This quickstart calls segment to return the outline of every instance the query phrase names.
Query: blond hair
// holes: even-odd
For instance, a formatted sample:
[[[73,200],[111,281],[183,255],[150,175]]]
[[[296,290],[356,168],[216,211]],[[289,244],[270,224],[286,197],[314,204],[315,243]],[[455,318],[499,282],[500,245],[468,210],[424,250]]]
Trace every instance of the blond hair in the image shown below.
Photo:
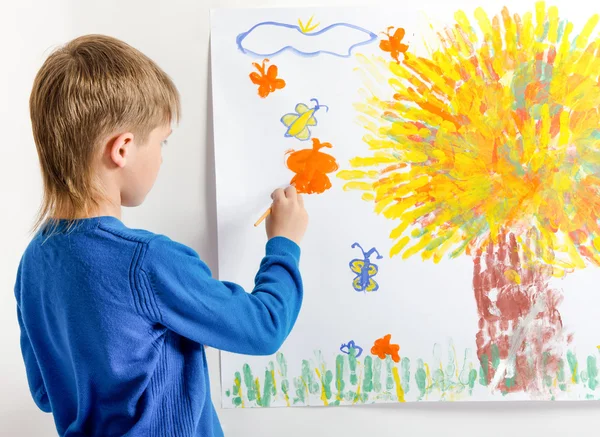
[[[72,219],[86,217],[92,214],[102,196],[102,190],[94,180],[93,165],[101,141],[120,131],[130,131],[134,133],[137,143],[143,143],[154,128],[180,119],[180,103],[178,91],[169,77],[149,58],[123,41],[103,35],[86,35],[75,39],[51,53],[35,77],[29,103],[33,134],[40,162],[44,189],[43,199],[34,227],[35,231],[48,220],[61,218]]]

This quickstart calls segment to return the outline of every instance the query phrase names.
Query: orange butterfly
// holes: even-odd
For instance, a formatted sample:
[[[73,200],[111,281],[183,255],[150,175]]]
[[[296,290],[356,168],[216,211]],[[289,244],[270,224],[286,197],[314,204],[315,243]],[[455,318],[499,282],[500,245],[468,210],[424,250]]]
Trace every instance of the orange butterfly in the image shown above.
[[[392,58],[399,62],[398,56],[402,53],[406,58],[406,52],[408,49],[408,45],[401,43],[401,42],[405,35],[405,30],[402,28],[397,28],[393,35],[390,34],[390,30],[394,28],[394,26],[390,26],[385,34],[389,39],[380,41],[380,49],[387,52],[390,52]]]
[[[265,63],[270,61],[268,59],[264,59],[261,66],[257,63],[253,63],[253,66],[257,69],[259,73],[255,72],[250,73],[249,77],[254,84],[258,85],[258,93],[260,97],[265,98],[272,92],[278,89],[281,89],[285,87],[286,83],[283,79],[277,78],[278,72],[278,67],[275,65],[270,65],[265,72],[266,67]]]
[[[391,334],[388,334],[383,337],[375,341],[374,345],[371,350],[372,354],[377,356],[381,359],[385,359],[386,355],[390,355],[392,359],[396,363],[400,361],[399,351],[400,347],[398,344],[390,344]]]
[[[329,178],[326,174],[338,170],[338,165],[334,157],[325,153],[318,151],[324,147],[332,148],[331,144],[326,142],[322,143],[316,138],[312,138],[313,145],[312,149],[305,149],[297,151],[291,150],[287,152],[289,156],[286,163],[288,168],[297,174],[292,179],[290,184],[294,184],[298,192],[307,194],[318,193],[322,193],[332,186]]]

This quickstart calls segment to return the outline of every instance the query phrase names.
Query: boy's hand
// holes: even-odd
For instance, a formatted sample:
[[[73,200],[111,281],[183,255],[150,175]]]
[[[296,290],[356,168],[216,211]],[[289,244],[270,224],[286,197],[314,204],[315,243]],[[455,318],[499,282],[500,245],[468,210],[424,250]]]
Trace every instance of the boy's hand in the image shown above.
[[[267,217],[266,224],[266,231],[269,239],[279,236],[285,237],[299,244],[303,237],[307,227],[308,221],[308,215],[305,209],[302,196],[298,194],[295,186],[290,186],[285,189],[278,189],[273,192],[271,196],[273,200],[271,208],[271,214]]]

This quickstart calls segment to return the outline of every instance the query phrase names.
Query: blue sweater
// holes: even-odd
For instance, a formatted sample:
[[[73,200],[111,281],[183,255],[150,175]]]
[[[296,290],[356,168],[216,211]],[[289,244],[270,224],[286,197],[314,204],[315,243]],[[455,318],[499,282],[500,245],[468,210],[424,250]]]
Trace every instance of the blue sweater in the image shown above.
[[[209,270],[194,251],[163,236],[128,228],[114,216],[77,220],[75,227],[69,229],[63,221],[52,236],[40,231],[26,249],[19,267],[15,290],[22,351],[30,389],[35,402],[41,410],[53,413],[59,436],[103,436],[154,437],[219,436],[224,435],[211,400],[204,345],[241,354],[266,355],[276,353],[295,323],[302,302],[302,283],[298,268],[300,248],[290,240],[280,237],[268,240],[252,293],[247,293],[238,285],[213,279]]]

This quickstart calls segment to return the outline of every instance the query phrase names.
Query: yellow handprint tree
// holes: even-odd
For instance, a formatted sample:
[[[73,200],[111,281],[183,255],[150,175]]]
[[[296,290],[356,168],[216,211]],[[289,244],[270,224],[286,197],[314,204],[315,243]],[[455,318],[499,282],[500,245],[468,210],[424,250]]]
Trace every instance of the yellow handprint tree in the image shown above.
[[[558,308],[562,293],[550,285],[550,279],[600,262],[600,40],[594,31],[599,20],[594,14],[577,34],[573,22],[559,18],[558,9],[538,2],[534,11],[519,15],[505,9],[490,18],[482,8],[475,10],[473,23],[463,11],[456,12],[454,25],[438,31],[440,46],[425,57],[408,54],[399,62],[381,57],[360,57],[366,76],[388,78],[381,92],[367,85],[364,101],[357,103],[361,122],[367,130],[363,140],[369,151],[350,160],[350,167],[337,173],[345,182],[345,189],[363,191],[362,198],[374,205],[374,211],[396,223],[389,237],[394,241],[389,255],[405,258],[418,255],[437,264],[441,259],[468,255],[474,259],[473,289],[479,314],[479,325],[476,339],[478,354],[489,384],[504,390],[546,394],[554,388],[547,376],[560,372],[558,363],[570,338],[565,332]],[[494,353],[502,360],[500,366],[491,366]]]

